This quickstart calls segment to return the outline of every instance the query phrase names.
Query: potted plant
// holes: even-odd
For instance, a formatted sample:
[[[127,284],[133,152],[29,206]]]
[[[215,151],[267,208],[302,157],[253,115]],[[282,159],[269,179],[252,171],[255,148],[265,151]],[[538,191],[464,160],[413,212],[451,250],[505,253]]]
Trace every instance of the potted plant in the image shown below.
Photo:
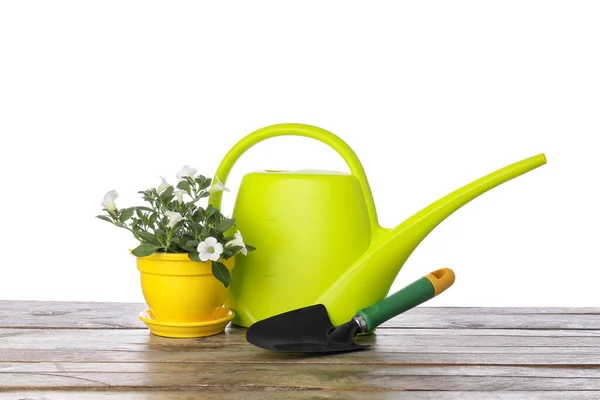
[[[228,190],[217,178],[213,180],[202,175],[196,175],[197,170],[186,165],[177,174],[178,181],[176,188],[163,178],[159,186],[138,192],[148,205],[123,208],[118,208],[115,201],[119,194],[114,190],[107,192],[102,202],[104,214],[97,217],[118,227],[130,231],[140,244],[130,251],[136,257],[137,267],[140,272],[142,291],[149,309],[141,313],[140,317],[155,335],[174,337],[193,337],[206,336],[222,332],[227,324],[233,317],[233,311],[226,309],[224,304],[231,278],[230,271],[235,267],[235,256],[240,253],[245,256],[253,247],[245,243],[239,230],[235,229],[235,220],[222,215],[219,209],[211,205],[204,207],[199,202],[215,193]]]

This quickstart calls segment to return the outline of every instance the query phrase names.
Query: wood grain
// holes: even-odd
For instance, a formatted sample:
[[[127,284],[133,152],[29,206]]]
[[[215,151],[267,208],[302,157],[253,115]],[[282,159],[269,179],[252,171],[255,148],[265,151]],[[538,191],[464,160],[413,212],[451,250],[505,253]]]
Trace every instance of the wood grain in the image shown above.
[[[152,350],[168,349],[173,350],[188,348],[216,348],[220,350],[231,348],[235,351],[245,348],[256,349],[248,344],[245,337],[246,329],[228,329],[225,333],[206,338],[190,339],[182,339],[164,338],[152,335],[147,330],[106,330],[98,332],[83,330],[0,329],[0,351],[14,349],[55,349],[59,347],[70,350],[126,350],[135,351],[140,350],[140,345]],[[575,351],[585,351],[592,354],[600,351],[600,336],[584,335],[579,332],[575,335],[550,336],[551,332],[545,331],[537,335],[517,335],[518,331],[511,331],[512,335],[507,335],[502,331],[490,331],[485,335],[475,335],[476,330],[433,330],[411,329],[398,334],[398,330],[393,334],[384,334],[380,333],[356,338],[356,342],[370,345],[390,351],[408,351],[417,349],[422,352],[453,352],[457,349],[475,352],[495,350],[510,352],[510,348],[520,349],[524,347],[541,352],[554,351],[559,352],[563,349],[571,349]]]
[[[228,329],[226,333],[203,339],[173,339],[157,337],[143,330],[82,330],[0,329],[0,362],[42,362],[49,359],[58,362],[176,362],[216,363],[232,362],[252,364],[257,363],[300,363],[323,364],[348,363],[379,364],[416,364],[431,363],[489,365],[598,365],[600,361],[600,337],[594,336],[555,337],[549,336],[512,336],[494,335],[482,336],[431,334],[421,336],[418,329],[411,330],[412,334],[380,336],[376,334],[357,338],[357,342],[372,345],[369,350],[330,356],[314,356],[298,354],[276,353],[257,348],[246,343],[243,329]]]
[[[311,365],[293,364],[285,368],[278,365],[267,365],[263,364],[234,366],[226,364],[164,364],[156,363],[139,365],[119,364],[79,364],[75,365],[46,363],[46,365],[25,365],[7,368],[0,375],[5,381],[2,386],[15,388],[28,388],[69,387],[102,389],[108,387],[170,389],[184,387],[220,388],[225,387],[256,388],[279,390],[295,390],[304,389],[337,390],[367,389],[375,391],[424,390],[512,390],[517,391],[555,389],[600,390],[600,376],[597,368],[560,368],[456,366],[375,366],[342,364],[334,365]]]
[[[126,389],[133,389],[145,387],[159,389],[198,388],[249,387],[264,390],[290,390],[301,389],[340,390],[397,391],[444,391],[458,390],[467,391],[512,391],[575,390],[600,391],[600,378],[493,377],[465,376],[405,376],[389,371],[339,371],[335,369],[322,368],[306,373],[298,373],[293,367],[289,372],[275,373],[269,369],[270,375],[261,370],[249,372],[237,368],[234,372],[222,371],[202,373],[195,372],[166,374],[161,372],[129,373],[78,373],[32,374],[3,373],[5,380],[10,382],[12,388],[25,389],[50,387],[63,388],[103,388],[118,387]]]
[[[600,308],[493,308],[451,307],[417,307],[383,324],[379,329],[396,328],[479,329],[577,329],[600,330]],[[46,302],[26,301],[20,302],[0,301],[1,327],[32,328],[122,329],[144,329],[145,325],[137,318],[138,314],[147,308],[143,303],[95,303],[73,302]]]
[[[58,328],[97,329],[145,329],[146,327],[137,317],[139,313],[147,309],[144,304],[132,303],[70,302],[14,301],[0,301],[0,327],[27,328]]]
[[[191,388],[185,391],[130,390],[106,391],[50,391],[0,392],[0,400],[95,400],[212,400],[235,399],[253,400],[304,399],[317,400],[321,399],[366,400],[468,400],[598,400],[600,396],[600,391],[527,391],[523,392],[513,391],[476,391],[434,391],[404,392],[400,391],[384,392],[370,392],[314,390],[254,390],[250,388],[227,390],[204,390]]]
[[[249,345],[245,339],[245,329],[230,326],[220,335],[196,339],[172,339],[153,336],[136,316],[144,308],[143,304],[104,303],[14,302],[0,301],[0,399],[197,399],[243,398],[248,399],[302,398],[321,399],[509,399],[600,399],[600,308],[511,308],[416,308],[390,321],[371,335],[357,337],[357,342],[372,345],[368,350],[335,355],[317,356],[271,352]]]

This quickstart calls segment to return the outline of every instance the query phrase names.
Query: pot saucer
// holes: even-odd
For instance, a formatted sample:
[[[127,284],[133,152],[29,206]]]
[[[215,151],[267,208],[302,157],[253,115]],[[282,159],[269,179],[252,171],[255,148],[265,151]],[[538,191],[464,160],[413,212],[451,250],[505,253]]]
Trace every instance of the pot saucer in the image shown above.
[[[223,307],[219,314],[217,319],[205,321],[191,322],[176,322],[164,321],[157,319],[150,309],[140,312],[139,319],[145,323],[153,334],[158,336],[174,338],[194,338],[215,335],[223,332],[226,326],[235,315],[233,311]]]

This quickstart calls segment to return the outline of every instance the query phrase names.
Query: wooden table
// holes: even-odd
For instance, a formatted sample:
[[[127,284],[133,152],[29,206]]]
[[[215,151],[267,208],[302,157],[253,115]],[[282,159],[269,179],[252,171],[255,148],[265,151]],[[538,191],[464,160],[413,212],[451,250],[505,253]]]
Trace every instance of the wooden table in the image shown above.
[[[228,327],[225,333],[213,337],[197,339],[171,339],[152,336],[136,315],[145,308],[144,304],[0,301],[0,399],[151,399],[274,399],[278,398],[311,399],[495,399],[600,399],[600,309],[596,308],[436,308],[418,307],[386,323],[373,335],[356,340],[373,346],[367,351],[317,357],[268,352],[246,343],[243,328]]]

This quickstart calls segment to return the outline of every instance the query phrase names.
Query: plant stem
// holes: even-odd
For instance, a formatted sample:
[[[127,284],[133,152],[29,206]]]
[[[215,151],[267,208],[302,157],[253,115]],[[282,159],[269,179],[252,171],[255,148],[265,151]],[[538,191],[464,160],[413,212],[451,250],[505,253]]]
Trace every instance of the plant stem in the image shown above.
[[[165,252],[168,252],[168,248],[169,249],[172,237],[172,228],[168,227],[167,226],[166,233],[166,241]]]

